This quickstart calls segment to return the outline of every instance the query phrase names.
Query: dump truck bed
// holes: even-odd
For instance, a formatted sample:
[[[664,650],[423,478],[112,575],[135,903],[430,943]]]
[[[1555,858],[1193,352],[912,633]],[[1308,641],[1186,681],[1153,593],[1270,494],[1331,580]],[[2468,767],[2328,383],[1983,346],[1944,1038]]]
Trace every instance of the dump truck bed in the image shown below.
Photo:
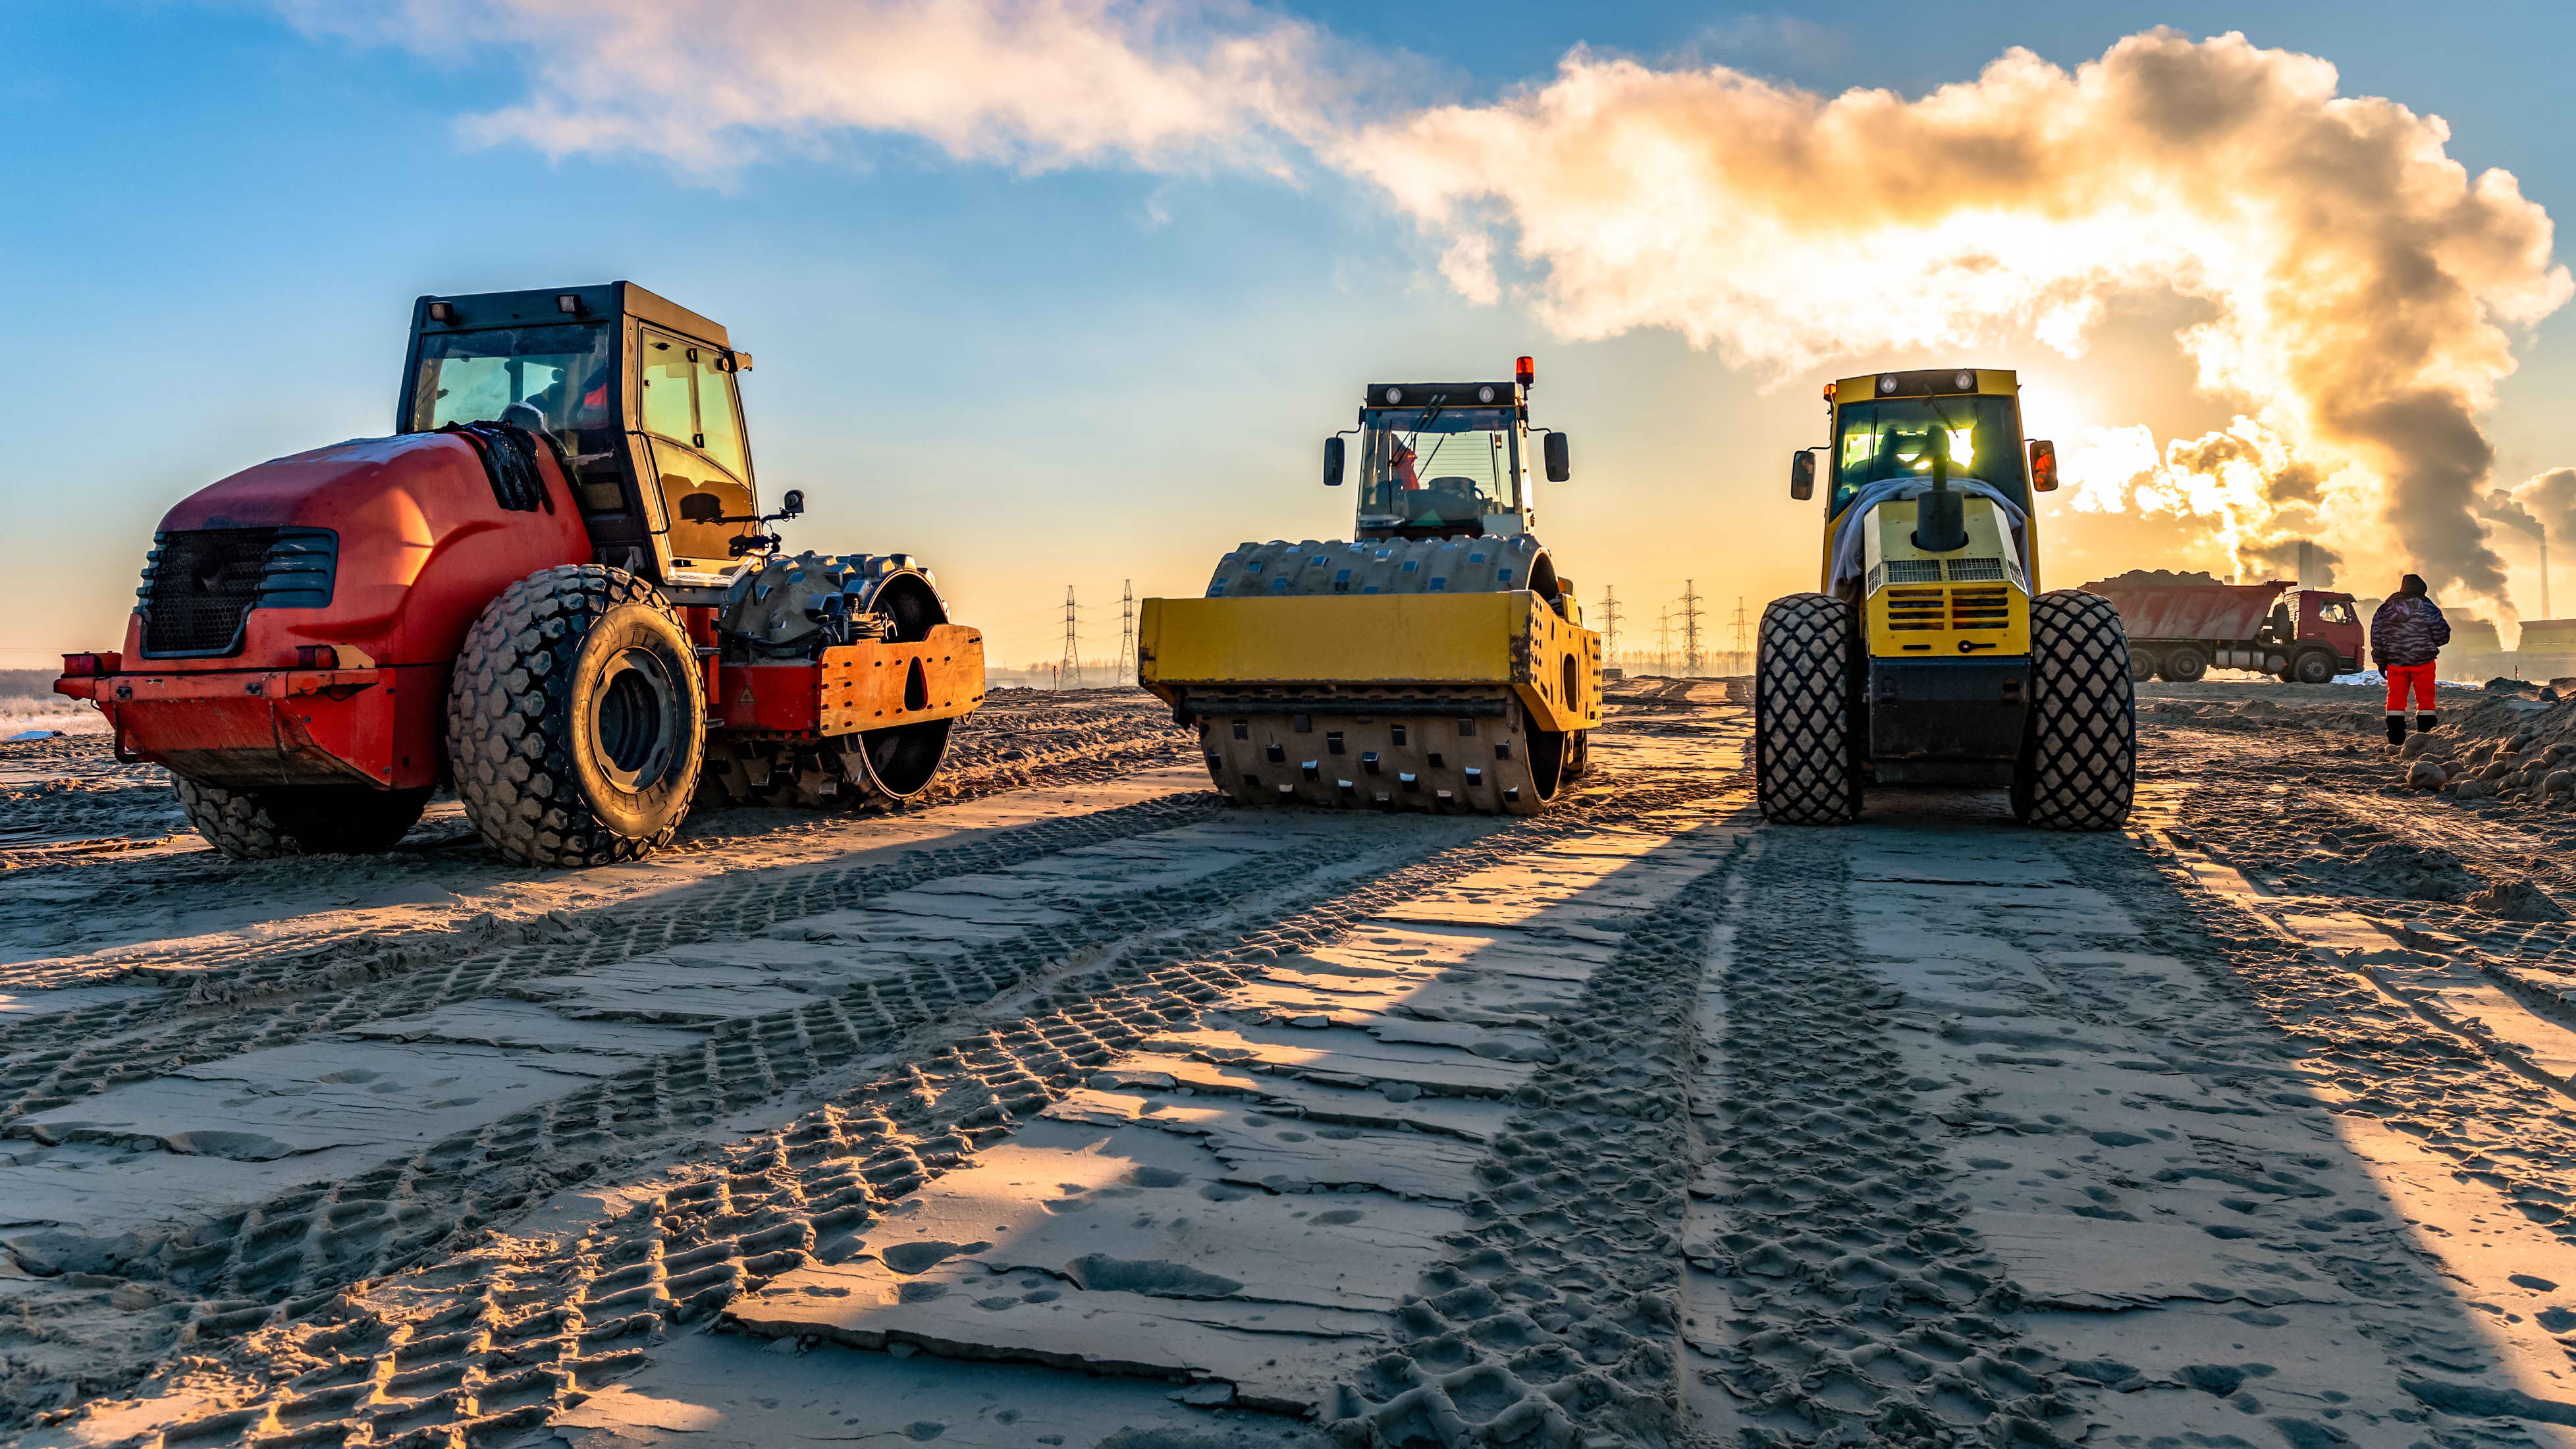
[[[2083,585],[2083,590],[2109,599],[2118,612],[2125,632],[2132,639],[2231,640],[2254,638],[2288,583],[2278,582],[2245,585],[2205,584],[2142,586],[2097,582]]]

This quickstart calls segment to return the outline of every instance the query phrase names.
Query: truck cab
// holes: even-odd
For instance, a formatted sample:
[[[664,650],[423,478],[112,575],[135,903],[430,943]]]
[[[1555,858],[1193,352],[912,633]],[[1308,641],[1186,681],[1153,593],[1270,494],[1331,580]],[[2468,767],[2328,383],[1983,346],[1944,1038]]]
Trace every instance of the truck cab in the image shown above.
[[[1360,477],[1354,539],[1515,537],[1530,534],[1536,525],[1530,459],[1536,434],[1547,481],[1564,483],[1571,475],[1566,435],[1529,425],[1528,391],[1534,380],[1533,359],[1520,358],[1512,381],[1437,383],[1370,383],[1365,391],[1355,430],[1360,436]],[[1339,487],[1344,475],[1344,442],[1338,434],[1326,442],[1326,484]]]
[[[550,440],[567,471],[596,562],[626,569],[674,593],[726,585],[756,533],[757,487],[737,381],[753,359],[731,348],[725,327],[628,281],[563,289],[420,297],[415,304],[395,428],[411,434],[479,420],[513,421]]]
[[[2286,644],[2322,643],[2335,652],[2338,673],[2356,673],[2362,666],[2366,640],[2365,624],[2358,616],[2354,595],[2344,592],[2303,587],[2286,590],[2266,624],[2267,642]]]

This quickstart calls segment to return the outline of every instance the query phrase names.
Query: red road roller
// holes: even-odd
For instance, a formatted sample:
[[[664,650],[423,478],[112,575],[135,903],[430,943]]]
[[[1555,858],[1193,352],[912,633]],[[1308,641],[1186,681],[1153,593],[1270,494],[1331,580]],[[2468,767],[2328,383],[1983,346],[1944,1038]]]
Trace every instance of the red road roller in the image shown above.
[[[505,856],[524,865],[583,866],[640,858],[667,844],[697,799],[868,809],[918,798],[939,774],[952,726],[984,697],[982,636],[952,621],[930,573],[908,554],[788,554],[771,526],[802,511],[798,489],[762,510],[738,386],[752,362],[717,324],[627,281],[587,287],[417,299],[393,436],[349,441],[259,464],[199,491],[169,510],[156,533],[122,651],[67,655],[58,693],[94,701],[110,720],[118,758],[166,765],[192,823],[235,858],[388,850],[417,820],[436,787],[450,781],[478,832]]]

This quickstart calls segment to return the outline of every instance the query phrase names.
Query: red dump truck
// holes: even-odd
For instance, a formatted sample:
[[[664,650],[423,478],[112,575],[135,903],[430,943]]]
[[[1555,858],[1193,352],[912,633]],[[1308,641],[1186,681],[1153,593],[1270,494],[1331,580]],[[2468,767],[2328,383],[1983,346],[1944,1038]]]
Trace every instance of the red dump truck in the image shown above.
[[[2132,574],[2080,586],[2113,601],[2129,638],[2133,677],[2195,682],[2211,667],[2256,670],[2295,682],[2322,683],[2362,667],[2366,636],[2352,594],[2295,586],[2284,581],[2229,585],[2202,577]]]

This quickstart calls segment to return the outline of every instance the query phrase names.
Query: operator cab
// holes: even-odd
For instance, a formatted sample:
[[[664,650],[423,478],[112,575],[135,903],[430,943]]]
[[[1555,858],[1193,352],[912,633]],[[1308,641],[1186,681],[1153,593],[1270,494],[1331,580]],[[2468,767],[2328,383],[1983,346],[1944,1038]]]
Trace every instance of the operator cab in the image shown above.
[[[551,439],[570,468],[596,559],[671,587],[718,587],[760,542],[756,486],[736,382],[753,360],[731,348],[725,328],[627,281],[578,288],[418,298],[396,421],[398,432],[420,432],[463,423],[510,422]]]
[[[1369,383],[1355,429],[1360,435],[1360,488],[1354,534],[1356,539],[1517,536],[1534,528],[1530,457],[1533,430],[1543,437],[1544,473],[1550,482],[1564,482],[1571,476],[1565,435],[1528,425],[1528,391],[1535,378],[1531,359],[1521,358],[1513,381],[1448,383]],[[1344,439],[1338,435],[1326,441],[1326,484],[1337,487],[1343,480]]]

